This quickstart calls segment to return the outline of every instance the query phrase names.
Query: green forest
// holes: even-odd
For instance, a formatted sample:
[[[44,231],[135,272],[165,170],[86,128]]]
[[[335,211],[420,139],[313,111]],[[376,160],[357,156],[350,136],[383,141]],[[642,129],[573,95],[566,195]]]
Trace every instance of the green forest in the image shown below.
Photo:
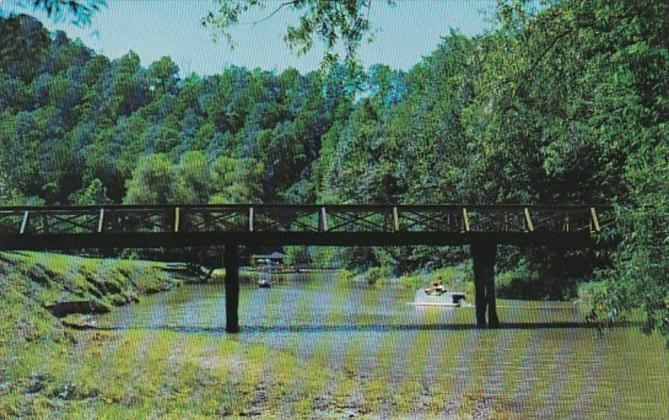
[[[526,256],[505,249],[500,268],[524,268],[538,279],[560,276],[574,279],[559,290],[549,290],[544,297],[563,298],[573,295],[576,282],[590,281],[589,291],[597,302],[595,315],[604,321],[618,320],[637,308],[644,312],[646,330],[669,334],[669,117],[669,3],[649,0],[566,0],[530,10],[522,1],[499,1],[496,29],[473,38],[454,31],[443,37],[437,49],[405,73],[380,64],[354,72],[343,62],[304,75],[292,69],[279,72],[230,66],[215,76],[184,75],[169,56],[143,67],[133,51],[113,61],[60,32],[49,33],[37,19],[21,14],[0,19],[0,201],[4,205],[20,204],[183,203],[380,203],[428,204],[457,202],[480,203],[612,203],[617,209],[616,237],[621,240],[608,258],[595,252],[567,254],[537,250]],[[409,249],[347,249],[339,258],[355,269],[382,265],[401,275],[425,266],[442,266],[463,257],[459,251],[416,247]]]

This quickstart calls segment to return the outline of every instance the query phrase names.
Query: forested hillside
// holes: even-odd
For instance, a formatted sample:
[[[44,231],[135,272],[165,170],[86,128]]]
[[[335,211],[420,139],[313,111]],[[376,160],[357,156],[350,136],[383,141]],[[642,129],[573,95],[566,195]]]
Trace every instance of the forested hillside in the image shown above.
[[[277,75],[271,72],[232,67],[213,77],[203,78],[193,74],[181,79],[178,68],[168,56],[144,68],[133,51],[114,62],[67,38],[64,33],[48,34],[40,24],[27,16],[2,21],[2,45],[12,45],[16,36],[22,41],[4,53],[2,64],[2,141],[3,193],[12,195],[14,201],[31,201],[40,203],[81,204],[104,201],[157,203],[170,201],[206,203],[211,200],[265,202],[302,200],[307,191],[295,190],[299,181],[309,179],[313,164],[319,154],[321,138],[338,118],[345,118],[351,101],[342,84],[333,77],[322,77],[317,74],[301,75],[292,69]],[[144,188],[150,179],[151,190]]]
[[[601,292],[607,308],[601,316],[615,316],[632,301],[639,302],[649,316],[649,326],[669,331],[669,243],[666,232],[669,187],[669,7],[664,1],[606,0],[585,1],[567,0],[531,11],[522,1],[499,1],[498,30],[473,38],[454,33],[445,36],[436,50],[406,73],[375,65],[353,80],[343,66],[303,75],[293,70],[278,72],[231,67],[214,76],[182,75],[168,56],[143,68],[134,52],[112,61],[60,33],[48,34],[39,22],[24,16],[2,20],[0,28],[0,192],[2,201],[54,204],[192,202],[308,202],[367,203],[519,202],[564,203],[608,202],[618,206],[621,245],[611,267],[599,273],[600,280],[612,282]],[[574,256],[580,264],[557,264],[556,257],[539,250],[529,261],[547,270],[582,270],[594,264],[594,256]],[[365,255],[365,260],[407,261],[406,256]],[[420,250],[400,250],[414,253],[414,261],[421,261]]]

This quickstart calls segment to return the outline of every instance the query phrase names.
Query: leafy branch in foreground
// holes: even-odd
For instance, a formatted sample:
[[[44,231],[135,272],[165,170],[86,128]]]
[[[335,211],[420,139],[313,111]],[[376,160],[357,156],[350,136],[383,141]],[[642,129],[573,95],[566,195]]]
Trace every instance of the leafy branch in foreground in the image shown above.
[[[330,65],[340,59],[337,50],[343,49],[346,62],[353,64],[356,60],[356,52],[363,40],[371,41],[374,33],[369,16],[373,0],[351,0],[331,1],[309,0],[289,0],[279,3],[262,0],[217,0],[218,10],[209,12],[202,19],[202,24],[213,29],[215,37],[221,35],[234,47],[231,29],[237,25],[257,25],[274,17],[284,9],[290,10],[298,19],[298,24],[288,24],[284,38],[285,42],[299,55],[303,55],[313,47],[315,37],[319,38],[325,46],[326,51],[323,58],[323,64]],[[264,17],[250,22],[240,21],[240,17],[254,9],[266,9],[270,4],[275,8]],[[394,4],[396,0],[385,0],[389,4]]]
[[[93,16],[101,9],[107,6],[107,0],[15,0],[14,4],[20,8],[24,9],[32,7],[34,11],[42,10],[46,12],[47,16],[55,21],[62,21],[71,18],[70,23],[76,26],[85,26],[90,24]]]

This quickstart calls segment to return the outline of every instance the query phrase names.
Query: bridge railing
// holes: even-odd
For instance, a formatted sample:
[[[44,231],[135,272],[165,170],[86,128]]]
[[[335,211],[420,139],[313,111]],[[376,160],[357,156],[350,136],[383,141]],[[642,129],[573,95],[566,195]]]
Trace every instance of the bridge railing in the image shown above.
[[[380,233],[403,232],[487,233],[556,232],[596,232],[612,224],[614,219],[612,208],[605,206],[534,206],[508,205],[502,206],[468,205],[359,205],[187,205],[183,206],[134,206],[42,207],[0,207],[0,233],[7,234],[36,235],[47,234],[156,233],[259,232],[292,232],[305,233],[328,232],[357,232]]]

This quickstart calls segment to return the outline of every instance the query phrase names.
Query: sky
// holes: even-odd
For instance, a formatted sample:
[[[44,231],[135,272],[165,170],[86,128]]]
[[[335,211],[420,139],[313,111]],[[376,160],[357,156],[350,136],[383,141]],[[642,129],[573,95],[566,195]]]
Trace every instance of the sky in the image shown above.
[[[66,22],[54,23],[32,8],[22,9],[17,7],[17,0],[4,0],[5,11],[10,10],[31,14],[39,18],[50,31],[63,30],[72,38],[79,38],[90,48],[113,59],[121,56],[132,50],[137,53],[145,66],[164,56],[169,56],[180,67],[182,75],[193,72],[203,75],[214,74],[231,65],[280,71],[291,66],[302,72],[318,69],[323,50],[317,42],[306,56],[296,57],[283,40],[287,23],[295,20],[295,15],[285,8],[271,18],[256,25],[246,24],[235,27],[231,32],[236,45],[233,50],[223,38],[215,43],[211,30],[200,25],[201,18],[210,10],[215,10],[215,2],[208,0],[108,0],[108,7],[97,13],[90,26],[80,28]],[[381,0],[373,0],[370,18],[377,32],[371,44],[364,43],[359,50],[359,57],[365,66],[383,62],[393,68],[407,70],[435,49],[441,37],[456,29],[467,35],[480,34],[491,27],[490,18],[495,2],[487,0],[398,0],[394,7]],[[240,22],[256,22],[271,13],[274,0],[270,0],[270,7],[241,16]]]

